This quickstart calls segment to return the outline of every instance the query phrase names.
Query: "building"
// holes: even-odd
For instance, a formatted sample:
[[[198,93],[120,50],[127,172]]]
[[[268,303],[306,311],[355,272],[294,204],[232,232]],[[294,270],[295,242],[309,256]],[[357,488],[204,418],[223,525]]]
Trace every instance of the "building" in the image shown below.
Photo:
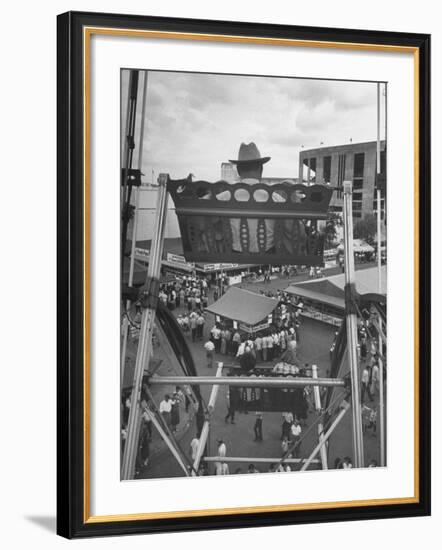
[[[151,239],[153,235],[155,222],[158,193],[158,186],[144,185],[139,188],[139,205],[137,227],[136,240],[141,241]],[[165,238],[171,239],[180,237],[180,231],[173,201],[169,196],[165,233]],[[131,239],[133,230],[133,220],[129,222],[128,234],[128,238]],[[135,200],[133,191],[132,197],[133,197],[132,203],[134,204]]]
[[[222,162],[221,165],[221,180],[226,181],[229,183],[235,183],[239,181],[240,179],[235,165],[229,162]]]
[[[375,187],[376,171],[376,161],[377,141],[372,142],[354,143],[336,146],[319,148],[301,151],[299,157],[299,180],[309,185],[316,183],[327,184],[337,187],[342,187],[343,181],[353,181],[353,217],[355,222],[367,215],[377,213],[377,208]],[[332,210],[342,213],[343,199],[343,192],[339,189],[334,195],[330,205]],[[386,168],[385,141],[381,141],[381,173],[385,174]],[[381,218],[385,218],[385,192],[381,193]]]

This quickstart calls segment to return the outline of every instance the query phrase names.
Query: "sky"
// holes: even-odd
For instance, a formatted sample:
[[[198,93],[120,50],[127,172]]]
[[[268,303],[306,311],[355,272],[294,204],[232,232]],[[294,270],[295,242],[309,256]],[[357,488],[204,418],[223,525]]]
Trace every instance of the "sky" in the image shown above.
[[[191,172],[195,179],[220,180],[220,162],[237,159],[240,142],[255,142],[262,156],[270,156],[271,160],[264,166],[264,177],[298,177],[299,150],[320,147],[376,140],[376,112],[377,83],[231,75],[147,71],[147,94],[142,162],[143,179],[150,182],[153,170],[155,180],[160,172],[167,173],[174,179],[184,178]],[[122,129],[125,129],[125,120],[129,71],[122,71]],[[136,144],[139,141],[144,71],[140,79],[137,112]],[[134,166],[138,165],[137,152],[134,157]]]

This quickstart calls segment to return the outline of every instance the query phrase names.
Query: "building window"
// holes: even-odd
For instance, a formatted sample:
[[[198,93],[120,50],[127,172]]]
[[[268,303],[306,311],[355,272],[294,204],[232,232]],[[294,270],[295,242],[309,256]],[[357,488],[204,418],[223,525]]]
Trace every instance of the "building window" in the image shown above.
[[[381,198],[381,219],[384,220],[385,218],[385,199],[383,198]],[[373,201],[373,213],[376,217],[377,215],[377,202],[376,195]]]
[[[323,177],[324,183],[325,183],[329,184],[331,180],[331,156],[325,156],[323,159]]]
[[[361,193],[363,192],[353,192],[353,205],[355,201],[362,201],[363,194]]]
[[[316,159],[317,158],[313,157],[312,158],[304,159],[303,164],[308,167],[307,168],[307,184],[310,185],[310,183],[315,183],[316,179]]]
[[[386,172],[386,151],[384,150],[380,152],[380,164],[381,164],[380,168],[380,172],[383,174],[387,173]]]
[[[345,154],[340,154],[338,158],[338,176],[337,180],[338,188],[337,194],[338,198],[342,198],[342,192],[343,182],[345,178],[345,174],[346,156]]]
[[[364,174],[365,153],[358,153],[354,154],[354,166],[353,177],[356,178],[363,178]]]
[[[355,153],[353,160],[353,190],[361,191],[364,186],[364,171],[365,157],[365,153]],[[362,199],[362,193],[353,193],[353,201]],[[355,195],[361,195],[360,199]]]

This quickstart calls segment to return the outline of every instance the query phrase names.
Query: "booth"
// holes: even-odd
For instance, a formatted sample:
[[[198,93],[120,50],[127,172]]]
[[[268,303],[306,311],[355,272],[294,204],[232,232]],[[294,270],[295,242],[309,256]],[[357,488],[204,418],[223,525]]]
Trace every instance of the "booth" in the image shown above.
[[[303,304],[302,316],[313,318],[336,326],[340,326],[345,314],[345,295],[344,291],[345,281],[345,277],[343,273],[335,276],[293,284],[286,288],[285,292],[290,295],[295,296],[301,300]],[[376,267],[363,269],[356,270],[356,291],[361,295],[374,295],[379,296],[378,289],[378,271]],[[386,266],[383,266],[381,270],[381,281],[382,279],[381,295],[386,296],[387,279]]]
[[[224,320],[229,320],[244,332],[251,334],[267,329],[270,325],[272,321],[273,312],[278,307],[278,301],[272,298],[236,287],[231,287],[227,291],[220,299],[206,308],[207,311]]]

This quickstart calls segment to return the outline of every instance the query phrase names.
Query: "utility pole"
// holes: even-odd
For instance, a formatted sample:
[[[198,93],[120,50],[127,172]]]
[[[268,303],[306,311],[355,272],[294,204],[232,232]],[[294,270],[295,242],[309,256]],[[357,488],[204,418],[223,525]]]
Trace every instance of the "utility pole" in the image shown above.
[[[359,468],[364,467],[364,455],[362,425],[360,391],[360,379],[357,352],[357,319],[355,303],[356,295],[353,243],[352,190],[352,181],[343,181],[344,201],[344,243],[345,265],[345,301],[348,357],[350,369],[351,381],[352,408],[353,424],[353,436],[354,458],[355,466]]]
[[[130,265],[128,281],[128,288],[133,286],[134,265],[136,242],[139,207],[140,189],[137,185],[135,189],[135,206],[133,219],[131,245]],[[143,158],[144,129],[145,123],[145,117],[147,93],[147,84],[148,72],[144,70],[144,77],[142,101],[142,107],[140,131],[138,150],[138,169],[141,174]],[[126,358],[127,342],[129,325],[127,315],[131,306],[131,301],[127,299],[126,303],[125,314],[123,318],[123,338],[121,354],[121,380],[123,381]],[[123,241],[123,245],[125,248],[125,244]]]

